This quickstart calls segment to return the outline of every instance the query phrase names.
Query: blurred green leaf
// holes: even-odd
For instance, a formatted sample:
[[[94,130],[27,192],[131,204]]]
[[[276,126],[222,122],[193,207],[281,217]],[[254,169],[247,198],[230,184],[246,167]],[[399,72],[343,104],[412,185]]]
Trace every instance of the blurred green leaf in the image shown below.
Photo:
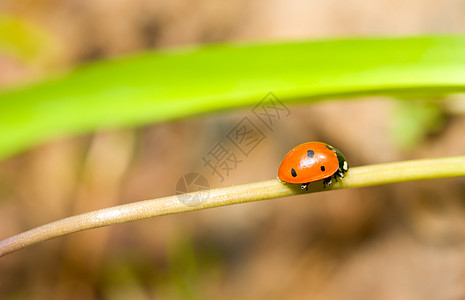
[[[0,14],[0,53],[16,58],[28,64],[49,64],[52,60],[56,61],[61,59],[62,53],[56,40],[47,31],[43,29],[37,24],[33,24],[24,19],[12,16]]]
[[[174,285],[174,290],[178,295],[177,299],[203,299],[198,294],[197,288],[198,281],[202,276],[201,272],[197,263],[199,259],[196,255],[192,238],[186,233],[182,233],[176,240],[172,240],[168,252],[168,262],[170,283]]]
[[[407,150],[413,148],[424,140],[428,134],[436,133],[438,131],[442,128],[445,122],[445,117],[443,109],[438,101],[430,100],[425,101],[417,100],[406,100],[404,101],[399,101],[394,112],[392,123],[391,132],[394,140],[399,147]]]
[[[5,91],[0,96],[0,157],[5,157],[52,137],[88,132],[96,129],[138,125],[236,107],[255,105],[270,91],[284,101],[313,100],[332,97],[346,97],[374,94],[390,95],[421,94],[442,94],[465,91],[465,36],[430,36],[425,37],[353,39],[287,43],[228,45],[218,45],[152,52],[117,60],[104,61],[81,67],[69,73],[32,86]]]

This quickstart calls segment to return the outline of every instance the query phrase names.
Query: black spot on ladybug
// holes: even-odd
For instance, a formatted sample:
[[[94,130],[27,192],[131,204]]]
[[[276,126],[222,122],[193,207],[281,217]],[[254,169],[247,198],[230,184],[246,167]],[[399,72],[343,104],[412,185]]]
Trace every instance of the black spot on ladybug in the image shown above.
[[[296,171],[292,168],[291,171],[291,175],[294,177],[298,176],[297,175]]]
[[[308,150],[307,153],[307,155],[309,158],[313,158],[314,154],[314,151],[312,150]]]
[[[323,166],[322,165],[320,169],[322,169],[320,170],[324,172],[325,171],[325,167]]]

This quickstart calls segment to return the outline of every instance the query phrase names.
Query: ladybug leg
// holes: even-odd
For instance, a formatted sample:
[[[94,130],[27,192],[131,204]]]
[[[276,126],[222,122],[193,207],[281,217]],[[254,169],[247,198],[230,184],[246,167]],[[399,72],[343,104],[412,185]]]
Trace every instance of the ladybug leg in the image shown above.
[[[304,183],[301,185],[301,189],[304,189],[308,191],[308,183]]]
[[[344,172],[343,171],[339,169],[336,173],[337,176],[342,179],[343,177],[344,179]]]
[[[323,187],[325,188],[327,184],[329,187],[332,183],[332,177],[333,176],[329,177],[325,179],[324,179],[323,183]]]

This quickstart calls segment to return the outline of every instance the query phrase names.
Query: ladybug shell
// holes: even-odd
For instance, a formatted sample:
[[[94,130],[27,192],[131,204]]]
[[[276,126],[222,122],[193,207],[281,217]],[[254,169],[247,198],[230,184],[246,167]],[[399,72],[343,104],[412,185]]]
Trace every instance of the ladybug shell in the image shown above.
[[[309,142],[297,146],[290,151],[284,158],[278,170],[278,178],[285,182],[295,184],[301,184],[316,181],[327,178],[335,174],[339,167],[339,164],[337,156],[335,152],[329,148],[330,146],[324,143],[316,142]]]

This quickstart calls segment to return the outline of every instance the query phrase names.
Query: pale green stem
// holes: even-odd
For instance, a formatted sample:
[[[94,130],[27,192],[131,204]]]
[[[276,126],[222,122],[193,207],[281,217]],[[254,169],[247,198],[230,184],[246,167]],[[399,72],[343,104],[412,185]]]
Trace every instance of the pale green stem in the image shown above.
[[[203,203],[193,206],[188,206],[182,203],[177,196],[172,196],[150,200],[141,201],[94,211],[62,219],[30,230],[11,237],[0,242],[0,257],[7,254],[38,242],[76,232],[99,227],[158,216],[242,203],[283,197],[301,194],[346,188],[361,187],[417,180],[450,177],[465,176],[465,156],[418,160],[351,168],[344,179],[333,182],[331,186],[324,188],[321,180],[310,184],[307,191],[301,189],[299,185],[285,184],[276,179],[266,181],[214,189],[210,190],[209,196]]]

